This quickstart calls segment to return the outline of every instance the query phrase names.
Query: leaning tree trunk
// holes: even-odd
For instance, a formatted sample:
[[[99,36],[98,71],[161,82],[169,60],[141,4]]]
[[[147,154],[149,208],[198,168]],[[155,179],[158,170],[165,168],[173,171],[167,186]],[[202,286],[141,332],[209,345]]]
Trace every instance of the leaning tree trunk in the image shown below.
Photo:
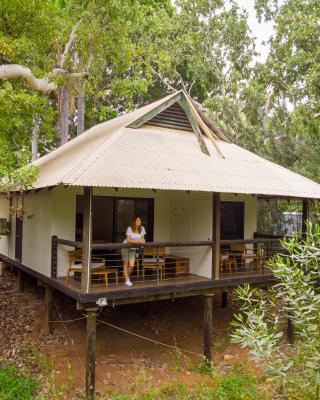
[[[60,99],[60,113],[59,134],[59,145],[63,145],[64,144],[68,141],[69,131],[69,105],[70,89],[69,84],[65,84],[62,88],[61,90]]]
[[[32,131],[32,161],[34,161],[38,159],[38,152],[39,134],[39,122],[38,118],[34,118],[34,125]]]
[[[77,96],[77,136],[81,135],[84,131],[85,113],[85,98],[83,94],[81,94]]]

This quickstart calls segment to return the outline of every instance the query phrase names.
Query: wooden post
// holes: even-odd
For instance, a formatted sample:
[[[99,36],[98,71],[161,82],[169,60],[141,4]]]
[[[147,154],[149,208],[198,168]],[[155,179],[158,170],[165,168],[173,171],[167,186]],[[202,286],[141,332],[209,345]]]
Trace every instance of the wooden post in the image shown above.
[[[308,199],[303,199],[303,205],[302,203],[303,208],[302,213],[302,239],[306,239],[307,237],[307,224],[306,224],[309,219],[309,203]]]
[[[18,292],[24,292],[24,279],[23,272],[19,269],[18,268],[17,281],[17,286]]]
[[[58,251],[57,236],[53,235],[51,239],[51,278],[56,278],[57,276],[57,255]]]
[[[0,262],[0,277],[3,277],[4,275],[4,273],[6,265],[4,262]]]
[[[293,345],[294,343],[294,326],[293,322],[289,317],[287,320],[287,339],[289,343]]]
[[[90,400],[94,399],[95,395],[95,369],[96,347],[96,313],[99,307],[91,307],[86,309],[87,317],[87,349],[86,372],[86,399]]]
[[[207,294],[209,295],[204,295],[204,354],[205,358],[209,361],[212,361],[212,345],[213,323],[212,319],[213,305],[213,294]]]
[[[91,281],[90,267],[91,259],[92,235],[92,194],[93,190],[92,187],[84,187],[84,193],[83,216],[83,234],[82,241],[83,245],[82,250],[82,263],[81,286],[81,292],[85,293],[89,293]]]
[[[212,278],[216,280],[220,279],[220,204],[221,206],[220,199],[220,193],[213,193],[213,199],[212,230],[212,239],[214,243],[212,247]]]
[[[222,292],[221,297],[221,308],[227,308],[228,304],[228,292]]]
[[[52,291],[51,287],[45,285],[44,290],[44,335],[48,335],[52,333],[51,324],[50,324],[52,312]]]

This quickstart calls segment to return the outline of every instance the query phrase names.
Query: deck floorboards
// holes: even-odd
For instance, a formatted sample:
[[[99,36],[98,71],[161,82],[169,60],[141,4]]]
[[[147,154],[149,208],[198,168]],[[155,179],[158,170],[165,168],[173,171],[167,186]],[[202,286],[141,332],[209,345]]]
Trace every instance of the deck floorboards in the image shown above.
[[[160,292],[162,288],[166,287],[167,289],[172,288],[172,290],[188,285],[192,285],[204,287],[207,283],[209,289],[212,279],[192,274],[181,276],[160,279],[158,285],[155,279],[140,280],[136,278],[132,278],[133,286],[129,287],[125,285],[121,278],[119,283],[109,283],[107,287],[103,282],[99,283],[91,282],[90,289],[90,293],[107,293],[111,295],[120,291],[128,292],[129,291],[133,293],[137,291],[147,290],[153,288],[158,288]],[[268,270],[265,274],[257,273],[257,271],[240,271],[242,272],[226,273],[221,275],[220,281],[222,287],[224,282],[228,282],[233,279],[237,280],[245,278],[264,277],[269,280],[272,275]],[[80,292],[80,281],[70,277],[68,282],[66,281],[66,277],[60,277],[56,280],[72,289]],[[236,281],[234,286],[237,285]]]

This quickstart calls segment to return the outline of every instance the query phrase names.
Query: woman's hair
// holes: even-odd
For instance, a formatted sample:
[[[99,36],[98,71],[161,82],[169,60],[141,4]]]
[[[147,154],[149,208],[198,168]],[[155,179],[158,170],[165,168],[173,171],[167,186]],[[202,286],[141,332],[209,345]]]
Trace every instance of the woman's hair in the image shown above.
[[[136,220],[139,218],[141,222],[141,218],[140,217],[136,217],[133,222],[131,226],[131,228],[132,232],[136,232],[134,233],[138,232],[140,234],[142,230],[142,223],[140,224],[141,225],[137,227],[136,224]]]

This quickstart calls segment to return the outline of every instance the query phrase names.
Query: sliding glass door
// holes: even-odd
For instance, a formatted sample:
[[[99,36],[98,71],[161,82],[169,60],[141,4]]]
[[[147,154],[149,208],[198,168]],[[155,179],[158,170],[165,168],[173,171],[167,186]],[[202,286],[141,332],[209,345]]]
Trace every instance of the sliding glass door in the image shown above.
[[[154,199],[138,198],[122,198],[102,196],[93,196],[93,213],[92,236],[93,242],[122,242],[125,238],[127,227],[131,225],[136,217],[140,217],[145,228],[146,232],[146,241],[153,241],[153,225],[154,203]],[[76,201],[76,240],[82,240],[83,212],[83,196],[79,195]]]
[[[121,198],[115,198],[115,229],[114,236],[115,242],[121,242],[125,239],[125,235],[127,227],[131,225],[136,217],[140,217],[143,225],[146,231],[146,241],[153,241],[153,199]]]

